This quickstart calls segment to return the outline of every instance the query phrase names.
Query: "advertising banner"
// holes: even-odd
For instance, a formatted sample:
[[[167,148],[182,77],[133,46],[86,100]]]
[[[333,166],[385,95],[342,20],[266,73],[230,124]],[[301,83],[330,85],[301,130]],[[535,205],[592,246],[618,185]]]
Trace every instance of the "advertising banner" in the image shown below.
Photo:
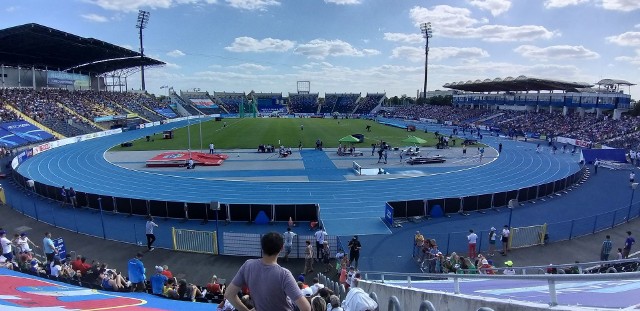
[[[89,88],[90,84],[90,80],[89,76],[85,75],[56,71],[47,71],[47,85],[72,85],[76,88]]]
[[[385,203],[385,220],[388,224],[389,226],[393,226],[393,214],[394,210],[392,206],[388,203]]]
[[[29,142],[37,142],[45,140],[53,139],[54,137],[51,133],[46,132],[30,123],[26,121],[19,121],[3,122],[0,127],[4,129]]]

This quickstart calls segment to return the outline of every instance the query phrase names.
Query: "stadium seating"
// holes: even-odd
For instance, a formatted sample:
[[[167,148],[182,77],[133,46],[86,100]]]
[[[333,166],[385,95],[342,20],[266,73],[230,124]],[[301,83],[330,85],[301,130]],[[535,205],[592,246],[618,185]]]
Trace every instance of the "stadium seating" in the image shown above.
[[[367,95],[360,101],[358,106],[354,112],[354,113],[359,114],[369,114],[377,105],[382,103],[387,94],[383,93],[367,93]]]
[[[286,113],[286,106],[283,104],[284,102],[282,95],[282,93],[254,93],[254,98],[257,102],[258,110],[259,112],[264,114],[276,112],[282,112]]]
[[[328,93],[325,96],[325,101],[321,108],[321,113],[332,113],[351,114],[354,110],[360,98],[360,94],[340,94],[336,93],[332,94]]]
[[[233,114],[238,113],[240,105],[246,102],[246,97],[244,93],[236,93],[218,92],[214,92],[215,98],[217,100],[218,104],[222,106],[228,113]]]
[[[316,94],[307,94],[289,93],[289,99],[288,97],[289,105],[289,113],[311,113],[315,114],[318,110],[318,98],[319,94],[315,93]]]

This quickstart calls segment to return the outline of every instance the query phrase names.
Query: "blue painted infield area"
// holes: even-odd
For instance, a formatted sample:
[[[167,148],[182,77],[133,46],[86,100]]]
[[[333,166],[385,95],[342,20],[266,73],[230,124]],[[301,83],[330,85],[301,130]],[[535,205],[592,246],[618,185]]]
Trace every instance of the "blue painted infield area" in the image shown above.
[[[344,174],[346,172],[338,170],[334,164],[325,152],[319,152],[315,150],[301,150],[300,154],[302,158],[305,169],[310,181],[345,181]]]

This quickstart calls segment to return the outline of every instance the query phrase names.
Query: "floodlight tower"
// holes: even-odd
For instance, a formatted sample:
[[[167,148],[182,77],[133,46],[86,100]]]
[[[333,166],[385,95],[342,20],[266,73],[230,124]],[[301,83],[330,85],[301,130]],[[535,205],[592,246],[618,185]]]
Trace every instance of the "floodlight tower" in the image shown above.
[[[422,23],[420,26],[421,32],[426,40],[425,49],[425,70],[424,77],[423,96],[426,100],[427,85],[428,71],[428,60],[429,44],[429,40],[432,36],[432,27],[430,22],[426,23]]]
[[[140,50],[141,66],[140,65],[141,72],[141,89],[145,91],[144,65],[142,64],[144,56],[143,39],[143,29],[145,29],[148,23],[150,14],[148,11],[139,10],[136,27],[139,29]]]

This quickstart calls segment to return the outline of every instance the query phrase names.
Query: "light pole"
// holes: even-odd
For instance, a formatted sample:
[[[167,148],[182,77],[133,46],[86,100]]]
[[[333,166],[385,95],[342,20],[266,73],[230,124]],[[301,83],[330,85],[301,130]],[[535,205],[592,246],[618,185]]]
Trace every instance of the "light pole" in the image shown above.
[[[428,74],[428,60],[429,44],[429,40],[432,36],[432,30],[431,23],[429,22],[427,23],[422,23],[420,26],[421,32],[426,40],[425,47],[425,68],[424,79],[423,94],[423,98],[426,99],[427,86]]]
[[[630,202],[629,204],[629,208],[627,218],[627,222],[631,221],[630,220],[631,211],[633,203],[634,194],[636,189],[637,188],[639,183],[632,183],[631,186],[632,189]]]
[[[143,39],[143,29],[145,29],[148,23],[150,14],[148,11],[139,10],[136,27],[139,29],[140,51],[140,57],[141,65],[140,63],[141,77],[141,88],[144,92],[145,88],[144,68],[143,61],[144,56]]]

